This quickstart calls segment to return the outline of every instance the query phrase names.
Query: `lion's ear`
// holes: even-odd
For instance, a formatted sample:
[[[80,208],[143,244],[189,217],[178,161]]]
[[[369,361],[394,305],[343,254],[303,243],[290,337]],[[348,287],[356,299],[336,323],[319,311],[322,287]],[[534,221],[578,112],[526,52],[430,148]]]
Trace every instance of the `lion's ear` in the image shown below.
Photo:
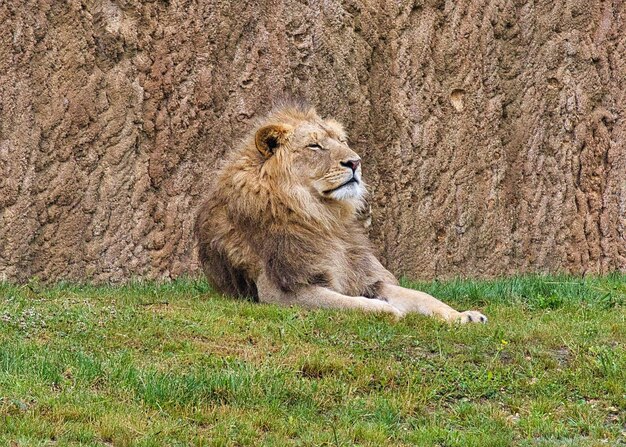
[[[265,158],[269,158],[274,154],[276,149],[287,141],[288,137],[293,129],[291,126],[286,125],[268,125],[261,128],[256,132],[255,141],[256,146],[259,151]]]

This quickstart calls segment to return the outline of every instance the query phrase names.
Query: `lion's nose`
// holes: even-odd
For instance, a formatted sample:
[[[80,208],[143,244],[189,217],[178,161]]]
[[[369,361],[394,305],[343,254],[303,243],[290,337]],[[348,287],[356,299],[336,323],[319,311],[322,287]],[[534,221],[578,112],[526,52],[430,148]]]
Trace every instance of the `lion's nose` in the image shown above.
[[[353,172],[355,172],[362,161],[359,159],[353,159],[355,160],[349,160],[340,162],[341,165],[347,167],[351,168]]]

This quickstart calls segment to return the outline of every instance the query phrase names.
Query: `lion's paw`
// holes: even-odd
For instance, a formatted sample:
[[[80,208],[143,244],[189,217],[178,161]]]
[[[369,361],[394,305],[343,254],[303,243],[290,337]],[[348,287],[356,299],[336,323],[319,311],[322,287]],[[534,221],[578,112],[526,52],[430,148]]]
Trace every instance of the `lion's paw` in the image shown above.
[[[462,324],[471,323],[487,323],[488,319],[481,313],[477,311],[465,311],[461,312],[456,321]]]

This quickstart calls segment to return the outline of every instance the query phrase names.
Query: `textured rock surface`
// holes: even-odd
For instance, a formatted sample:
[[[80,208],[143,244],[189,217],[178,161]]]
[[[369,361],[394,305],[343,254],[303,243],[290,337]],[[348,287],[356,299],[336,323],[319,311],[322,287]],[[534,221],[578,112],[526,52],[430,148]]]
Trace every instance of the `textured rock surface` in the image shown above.
[[[365,158],[365,173],[373,192],[374,223],[371,234],[386,264],[396,273],[422,278],[461,275],[485,276],[526,271],[604,272],[626,268],[626,4],[622,0],[488,1],[342,1],[307,2],[273,0],[222,2],[104,0],[55,2],[7,0],[0,3],[0,274],[10,279],[122,280],[134,277],[161,278],[197,272],[191,235],[192,217],[215,164],[279,92],[288,91],[307,96],[322,114],[335,116],[347,125],[355,149]]]

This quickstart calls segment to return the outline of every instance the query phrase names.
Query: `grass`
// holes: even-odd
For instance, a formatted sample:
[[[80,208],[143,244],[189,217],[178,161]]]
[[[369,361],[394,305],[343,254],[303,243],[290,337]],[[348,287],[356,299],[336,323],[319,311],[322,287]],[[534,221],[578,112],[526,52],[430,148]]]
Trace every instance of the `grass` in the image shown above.
[[[490,317],[489,325],[449,326],[415,314],[397,323],[384,316],[354,312],[310,311],[237,301],[214,294],[204,281],[188,279],[165,284],[135,283],[120,287],[61,284],[44,287],[35,282],[22,286],[0,283],[0,445],[15,446],[292,446],[510,446],[569,446],[626,445],[626,274],[595,278],[531,276],[491,281],[462,281],[404,284],[430,292],[459,308],[478,308]]]

